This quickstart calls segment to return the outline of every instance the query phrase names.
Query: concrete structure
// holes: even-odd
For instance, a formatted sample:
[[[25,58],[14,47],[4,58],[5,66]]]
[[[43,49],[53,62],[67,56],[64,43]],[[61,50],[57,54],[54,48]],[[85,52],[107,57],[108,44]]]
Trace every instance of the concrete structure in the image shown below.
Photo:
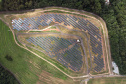
[[[117,74],[119,74],[119,70],[118,67],[114,61],[112,61],[112,65],[114,69],[113,72]]]

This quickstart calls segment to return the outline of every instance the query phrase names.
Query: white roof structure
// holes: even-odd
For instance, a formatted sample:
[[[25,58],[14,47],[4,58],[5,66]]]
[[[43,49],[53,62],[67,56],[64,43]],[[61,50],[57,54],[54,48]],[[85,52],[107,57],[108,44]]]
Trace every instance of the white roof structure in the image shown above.
[[[118,67],[114,61],[112,61],[112,65],[114,69],[113,72],[117,74],[119,74],[119,70]]]
[[[77,41],[78,42],[80,42],[79,38]]]

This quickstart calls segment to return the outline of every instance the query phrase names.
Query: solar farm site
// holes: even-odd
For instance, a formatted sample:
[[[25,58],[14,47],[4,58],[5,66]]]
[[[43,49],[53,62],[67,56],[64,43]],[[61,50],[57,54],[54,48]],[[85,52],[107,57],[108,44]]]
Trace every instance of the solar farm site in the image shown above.
[[[111,74],[110,64],[108,51],[109,49],[108,44],[106,40],[108,40],[106,36],[108,34],[105,30],[105,25],[103,22],[92,15],[87,13],[70,10],[66,9],[50,8],[46,8],[44,9],[40,9],[33,11],[35,12],[30,12],[18,14],[14,14],[6,15],[6,20],[8,21],[12,31],[15,36],[15,39],[18,45],[34,54],[42,60],[46,61],[48,63],[56,69],[60,71],[62,73],[71,78],[76,79],[93,76],[95,75],[106,74]]]

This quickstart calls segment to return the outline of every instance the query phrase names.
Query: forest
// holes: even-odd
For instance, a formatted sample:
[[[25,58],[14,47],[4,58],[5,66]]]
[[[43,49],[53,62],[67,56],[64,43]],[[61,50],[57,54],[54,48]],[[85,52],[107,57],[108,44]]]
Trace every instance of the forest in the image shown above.
[[[11,73],[7,70],[1,65],[0,66],[0,84],[20,84]]]
[[[126,0],[110,0],[110,4],[106,6],[104,0],[0,0],[0,11],[11,11],[26,10],[30,9],[41,8],[51,6],[55,6],[71,8],[76,9],[83,10],[87,11],[92,12],[98,15],[104,19],[107,25],[108,31],[110,42],[111,50],[112,60],[116,62],[119,68],[120,74],[126,75]]]

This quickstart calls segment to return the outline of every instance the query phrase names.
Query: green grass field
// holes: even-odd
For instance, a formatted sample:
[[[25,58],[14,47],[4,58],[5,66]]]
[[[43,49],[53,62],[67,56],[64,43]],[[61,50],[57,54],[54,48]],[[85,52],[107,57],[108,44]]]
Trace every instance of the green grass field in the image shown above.
[[[6,26],[0,19],[0,28],[1,26],[0,31],[0,63],[14,73],[18,79],[19,79],[22,84],[36,84],[36,83],[39,79],[38,74],[39,76],[42,72],[42,70],[49,72],[51,71],[51,75],[53,72],[53,77],[59,78],[61,79],[65,79],[66,82],[67,80],[67,76],[66,76],[62,73],[56,69],[46,62],[41,59],[40,59],[34,55],[24,49],[23,49],[16,45],[14,40],[13,37],[12,33],[8,27],[9,26]],[[8,55],[12,57],[13,61],[9,61],[4,57],[7,55]],[[39,68],[39,69],[37,68],[38,66]],[[73,82],[72,84],[74,84]]]
[[[51,30],[49,31],[29,31],[32,32],[37,32],[41,33],[50,32],[57,33],[61,33],[59,31]]]
[[[54,11],[46,11],[43,13],[62,13],[67,14],[71,14],[83,17],[87,18],[87,16],[76,14],[68,12],[64,12],[56,10],[52,10]]]
[[[126,77],[111,77],[113,78],[110,77],[108,78],[103,78],[91,79],[92,80],[88,81],[88,84],[126,84]]]

